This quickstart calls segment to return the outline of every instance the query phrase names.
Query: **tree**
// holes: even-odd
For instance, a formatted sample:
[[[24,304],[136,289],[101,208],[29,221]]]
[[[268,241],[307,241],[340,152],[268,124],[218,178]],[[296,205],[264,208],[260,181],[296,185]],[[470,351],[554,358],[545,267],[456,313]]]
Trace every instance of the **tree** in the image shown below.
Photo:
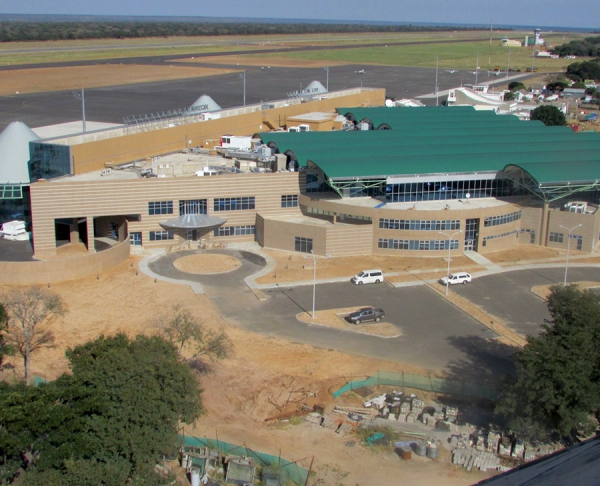
[[[562,126],[566,125],[566,118],[563,112],[556,107],[552,105],[544,105],[532,110],[530,119],[542,121],[545,125],[550,126]]]
[[[553,81],[555,82],[551,82],[546,85],[546,89],[549,91],[562,93],[564,89],[569,87],[568,83],[563,81]]]
[[[7,330],[8,324],[8,317],[4,306],[0,303],[0,371],[3,371],[4,367],[3,362],[4,356],[10,354],[12,350],[10,346],[7,343],[5,334]]]
[[[199,370],[206,369],[200,357],[205,356],[212,360],[228,357],[232,351],[232,343],[224,330],[212,331],[205,329],[204,323],[187,309],[180,306],[175,306],[172,311],[172,315],[160,317],[154,322],[155,326],[159,328],[166,339],[177,347],[180,357],[194,368]],[[183,358],[183,352],[192,353],[188,358]]]
[[[588,434],[596,428],[594,417],[600,405],[600,296],[591,291],[581,291],[573,286],[554,286],[548,300],[548,306],[552,319],[544,323],[542,333],[537,337],[529,337],[527,345],[514,356],[517,372],[516,378],[506,383],[495,411],[506,420],[506,425],[525,439],[535,440],[560,439],[574,442],[580,434]]]
[[[9,315],[7,340],[23,356],[25,372],[25,382],[29,385],[31,381],[31,355],[37,350],[44,347],[51,347],[54,341],[54,337],[51,331],[45,328],[43,324],[48,324],[53,317],[65,315],[66,308],[60,296],[49,291],[35,286],[22,289],[16,289],[6,292],[3,297],[3,304]]]
[[[505,93],[504,91],[504,101],[511,101],[515,99],[515,95],[514,93],[510,91],[506,91]]]
[[[510,91],[518,91],[522,89],[526,89],[526,86],[522,83],[518,81],[511,81],[513,82],[509,83],[508,88]]]
[[[102,337],[66,352],[73,374],[65,374],[55,381],[35,387],[0,385],[0,453],[4,465],[0,470],[0,479],[12,482],[22,461],[22,451],[30,451],[34,457],[22,479],[25,485],[134,484],[168,484],[153,471],[161,455],[176,451],[178,443],[177,433],[180,421],[191,423],[202,413],[201,392],[197,378],[179,358],[174,346],[160,337],[137,336],[134,340],[120,334],[113,337]]]

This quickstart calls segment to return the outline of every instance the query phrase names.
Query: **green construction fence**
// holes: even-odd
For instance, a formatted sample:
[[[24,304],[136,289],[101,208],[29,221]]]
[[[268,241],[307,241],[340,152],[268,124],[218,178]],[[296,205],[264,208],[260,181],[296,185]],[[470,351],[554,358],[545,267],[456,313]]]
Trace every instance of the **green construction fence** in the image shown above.
[[[404,373],[379,371],[376,374],[361,380],[352,380],[342,387],[333,393],[334,398],[339,397],[343,393],[361,388],[367,386],[387,385],[402,388],[408,388],[443,394],[451,395],[463,398],[477,398],[491,400],[496,400],[498,396],[498,392],[495,388],[476,383],[466,381],[445,379],[441,378]]]

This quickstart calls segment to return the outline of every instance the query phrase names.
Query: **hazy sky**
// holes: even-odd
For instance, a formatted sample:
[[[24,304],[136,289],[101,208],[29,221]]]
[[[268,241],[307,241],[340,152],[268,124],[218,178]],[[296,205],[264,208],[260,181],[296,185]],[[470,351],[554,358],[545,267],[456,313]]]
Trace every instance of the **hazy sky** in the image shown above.
[[[441,22],[490,25],[491,20],[497,24],[555,26],[600,29],[600,0],[356,0],[203,0],[46,0],[0,0],[0,13],[111,15],[160,16],[244,17],[249,18],[294,18],[336,20],[394,21],[403,22]]]

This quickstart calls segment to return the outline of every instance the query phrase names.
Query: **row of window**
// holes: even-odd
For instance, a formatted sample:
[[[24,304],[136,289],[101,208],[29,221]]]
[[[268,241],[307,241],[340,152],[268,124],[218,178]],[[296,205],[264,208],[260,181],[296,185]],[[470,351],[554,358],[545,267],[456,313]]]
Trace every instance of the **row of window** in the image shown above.
[[[317,208],[309,207],[304,207],[303,205],[302,210],[303,214],[321,215],[334,217],[336,213],[329,211]],[[349,219],[363,221],[372,221],[372,218],[369,216],[364,216],[347,214],[337,213],[340,220]]]
[[[394,184],[389,184],[385,186],[386,196],[386,201],[393,202],[426,201],[433,200],[465,199],[476,198],[498,197],[514,195],[516,191],[511,180],[507,179],[482,179],[480,180],[446,181],[445,180],[414,183]]]
[[[552,242],[559,243],[563,243],[564,234],[563,233],[551,232],[549,234],[549,241]]]
[[[519,211],[512,213],[498,216],[486,217],[484,221],[484,226],[486,227],[491,226],[495,226],[510,223],[521,219],[521,211]]]
[[[223,226],[215,229],[214,232],[214,236],[218,237],[219,236],[232,236],[247,235],[251,235],[255,234],[255,225],[244,225],[242,226],[226,226],[228,227]]]
[[[251,210],[255,209],[255,199],[254,195],[249,197],[220,198],[214,198],[214,212],[221,211],[244,210]]]
[[[412,250],[429,251],[438,250],[459,249],[459,240],[409,240],[387,239],[378,239],[378,248],[383,249],[408,250]]]
[[[512,231],[496,235],[485,236],[483,239],[483,246],[486,246],[488,240],[492,240],[494,239],[507,237],[516,234],[518,239],[518,235],[520,232],[520,230],[514,230]]]
[[[214,199],[214,211],[248,210],[255,209],[255,196],[250,197],[218,198]],[[198,214],[207,214],[207,199],[200,199],[196,200],[179,200],[179,215]],[[173,214],[173,201],[154,201],[148,203],[148,215],[154,215]],[[289,196],[283,196],[281,201],[282,207],[294,207],[298,205],[298,195],[291,195]]]
[[[383,218],[379,220],[379,228],[385,229],[408,230],[439,230],[455,230],[460,229],[460,220],[399,220]]]
[[[149,237],[150,241],[157,241],[170,240],[174,239],[174,232],[172,231],[150,231],[149,233]]]

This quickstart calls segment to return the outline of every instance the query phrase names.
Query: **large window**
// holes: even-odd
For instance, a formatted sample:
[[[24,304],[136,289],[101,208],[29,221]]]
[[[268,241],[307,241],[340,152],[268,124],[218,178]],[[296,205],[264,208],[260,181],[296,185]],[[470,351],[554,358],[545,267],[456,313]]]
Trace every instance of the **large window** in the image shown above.
[[[214,230],[214,237],[225,236],[231,236],[248,235],[255,234],[255,225],[246,225],[244,226],[235,226],[219,227]]]
[[[451,240],[450,243],[447,239],[443,240],[409,240],[387,239],[378,239],[378,248],[385,249],[406,250],[425,251],[448,250],[448,245],[450,245],[450,249],[459,249],[459,240]]]
[[[295,251],[300,252],[310,253],[312,251],[313,247],[313,240],[310,238],[299,237],[295,237]]]
[[[244,210],[250,210],[255,209],[255,196],[249,197],[221,198],[215,198],[214,203],[214,211],[221,211]]]
[[[150,241],[157,241],[170,240],[174,239],[174,233],[171,231],[150,231],[149,236]]]
[[[200,200],[179,200],[179,215],[181,216],[191,214],[207,214],[207,199],[202,199]]]
[[[298,195],[282,195],[281,198],[281,206],[282,208],[291,207],[297,207],[298,205]]]
[[[516,194],[512,181],[508,179],[496,179],[494,174],[488,179],[449,181],[445,180],[433,181],[390,184],[386,185],[386,202],[407,202],[437,200],[460,199],[496,197],[508,196]]]
[[[552,242],[559,243],[563,243],[564,234],[563,233],[551,232],[549,234],[549,241]]]
[[[159,201],[155,202],[148,202],[148,211],[149,215],[173,214],[173,201]]]
[[[521,211],[517,211],[509,214],[503,215],[498,216],[486,217],[484,221],[484,227],[495,226],[510,223],[521,219]]]
[[[450,230],[455,230],[460,229],[460,220],[399,220],[383,218],[379,220],[379,228],[386,229],[409,230],[433,231]]]

